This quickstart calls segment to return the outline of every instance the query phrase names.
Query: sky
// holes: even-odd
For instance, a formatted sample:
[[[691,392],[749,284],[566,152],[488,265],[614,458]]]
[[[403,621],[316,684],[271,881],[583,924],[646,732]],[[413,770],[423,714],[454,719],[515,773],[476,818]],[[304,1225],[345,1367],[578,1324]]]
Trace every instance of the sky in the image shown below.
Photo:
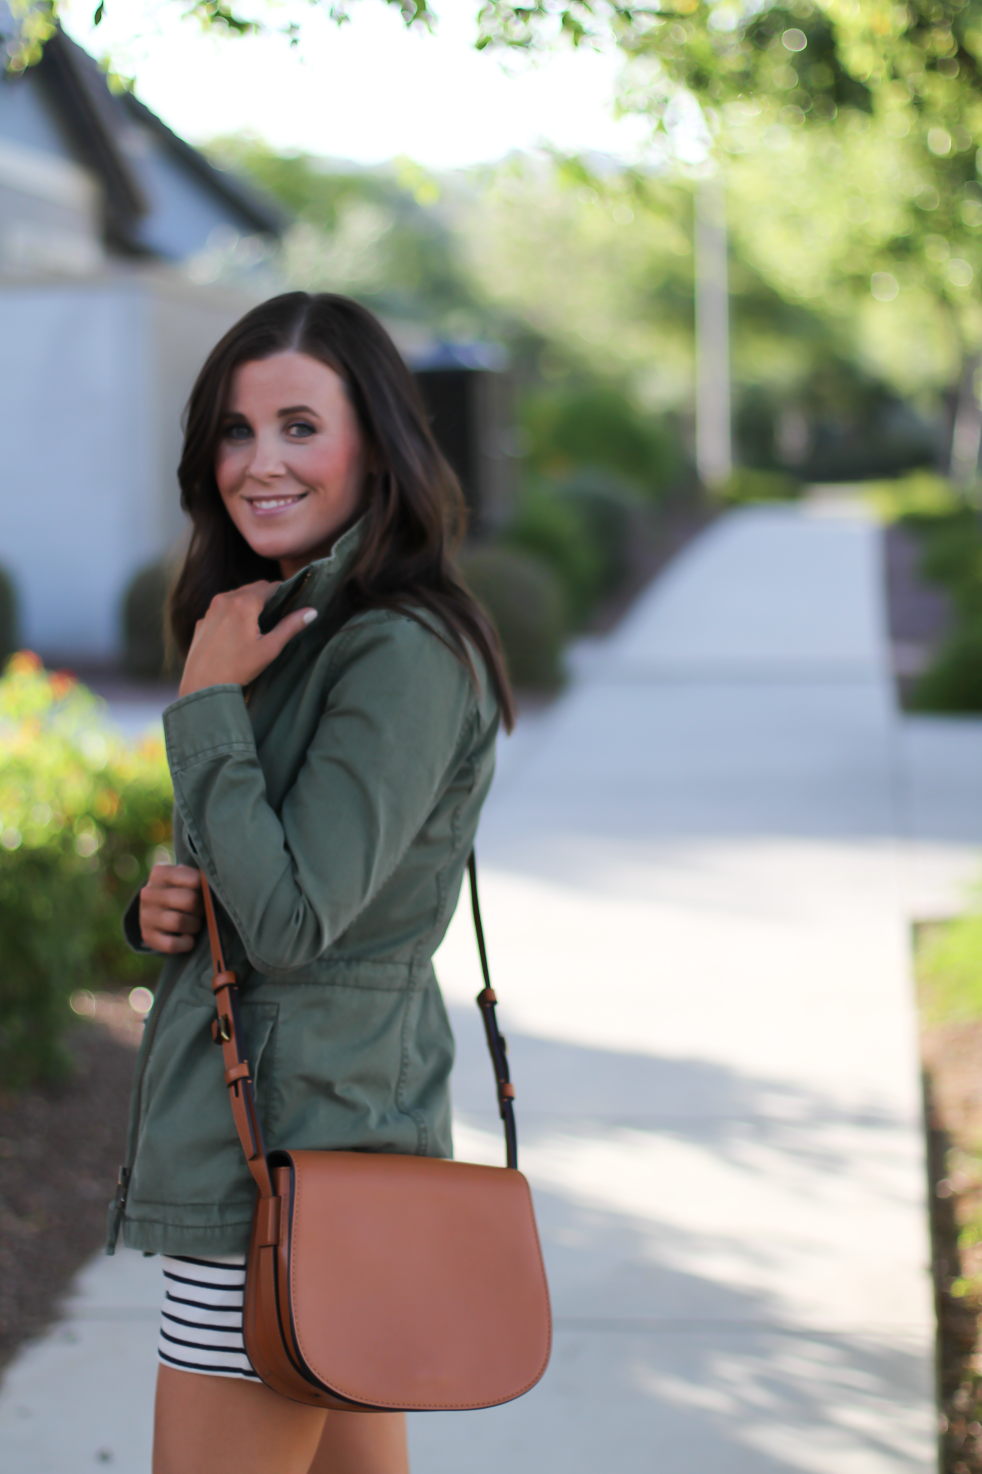
[[[435,34],[407,32],[397,11],[380,0],[354,0],[351,21],[339,29],[315,6],[279,9],[279,16],[296,14],[303,27],[301,48],[293,50],[278,36],[228,40],[203,35],[194,23],[180,19],[180,0],[107,0],[104,22],[96,31],[90,26],[94,0],[70,0],[61,14],[71,35],[97,57],[110,49],[118,71],[135,78],[137,95],[174,130],[195,144],[231,132],[250,131],[278,148],[370,164],[405,155],[433,171],[493,161],[512,150],[551,145],[563,151],[597,151],[632,160],[643,153],[648,130],[640,120],[615,118],[614,98],[620,63],[616,55],[564,47],[536,64],[473,49],[476,7],[472,0],[444,0]]]

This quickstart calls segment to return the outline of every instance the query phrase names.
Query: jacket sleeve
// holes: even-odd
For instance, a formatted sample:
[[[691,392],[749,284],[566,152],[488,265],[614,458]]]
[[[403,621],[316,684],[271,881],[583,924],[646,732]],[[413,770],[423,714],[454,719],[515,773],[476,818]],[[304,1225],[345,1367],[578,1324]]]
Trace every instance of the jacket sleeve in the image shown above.
[[[141,890],[138,890],[128,903],[122,919],[122,930],[124,939],[132,951],[153,956],[152,950],[143,942],[139,915]]]
[[[212,686],[179,700],[165,711],[164,726],[176,801],[197,859],[226,909],[255,968],[271,973],[300,968],[322,954],[346,929],[387,880],[424,823],[457,756],[467,724],[477,716],[475,695],[468,671],[433,633],[407,617],[390,617],[354,625],[338,640],[337,673],[305,760],[279,814],[270,806],[242,689],[234,685]]]

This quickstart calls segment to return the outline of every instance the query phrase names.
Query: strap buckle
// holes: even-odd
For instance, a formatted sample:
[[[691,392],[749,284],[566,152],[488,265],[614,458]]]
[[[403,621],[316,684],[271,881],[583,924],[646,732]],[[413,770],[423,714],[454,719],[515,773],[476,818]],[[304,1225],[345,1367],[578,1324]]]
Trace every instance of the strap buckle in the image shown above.
[[[231,1041],[232,1036],[231,1021],[228,1014],[223,1014],[212,1020],[211,1029],[213,1040],[216,1045],[221,1046]]]

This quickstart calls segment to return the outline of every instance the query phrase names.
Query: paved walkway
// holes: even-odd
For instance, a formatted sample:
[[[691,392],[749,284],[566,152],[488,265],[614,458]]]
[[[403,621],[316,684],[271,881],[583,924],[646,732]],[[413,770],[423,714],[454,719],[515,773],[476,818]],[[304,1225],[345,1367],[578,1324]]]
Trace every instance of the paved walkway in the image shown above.
[[[901,727],[891,703],[876,529],[836,503],[824,507],[750,509],[716,523],[647,596],[613,638],[578,654],[576,679],[566,696],[509,744],[481,833],[482,884],[492,963],[517,1081],[522,1161],[535,1187],[557,1318],[553,1364],[539,1390],[490,1413],[414,1417],[411,1432],[415,1474],[543,1474],[656,1474],[926,1474],[935,1466],[932,1325],[917,1059],[906,914],[914,890],[932,885],[948,899],[981,837],[937,787],[934,764],[954,727]],[[91,1266],[68,1321],[18,1360],[0,1397],[0,1474],[79,1474],[99,1462],[146,1474],[157,1266],[127,1255]],[[463,906],[438,960],[460,1045],[456,1085],[458,1155],[498,1162],[501,1152],[474,998],[478,985],[473,941]],[[903,845],[911,832],[932,843],[928,877],[912,880]],[[964,772],[980,748],[978,726],[961,726]]]

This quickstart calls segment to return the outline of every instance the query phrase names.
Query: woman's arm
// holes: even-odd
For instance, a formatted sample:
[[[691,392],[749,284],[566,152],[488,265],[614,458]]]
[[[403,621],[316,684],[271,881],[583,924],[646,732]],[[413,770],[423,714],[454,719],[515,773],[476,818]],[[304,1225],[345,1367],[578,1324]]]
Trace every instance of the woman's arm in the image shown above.
[[[222,900],[254,966],[263,971],[290,971],[318,957],[351,923],[389,877],[431,811],[449,770],[455,766],[475,715],[475,694],[469,673],[433,633],[409,618],[387,616],[356,623],[338,643],[337,669],[324,712],[295,783],[277,814],[267,801],[265,782],[241,688],[231,685],[213,686],[178,700],[164,715],[165,730],[176,801],[197,860]]]

